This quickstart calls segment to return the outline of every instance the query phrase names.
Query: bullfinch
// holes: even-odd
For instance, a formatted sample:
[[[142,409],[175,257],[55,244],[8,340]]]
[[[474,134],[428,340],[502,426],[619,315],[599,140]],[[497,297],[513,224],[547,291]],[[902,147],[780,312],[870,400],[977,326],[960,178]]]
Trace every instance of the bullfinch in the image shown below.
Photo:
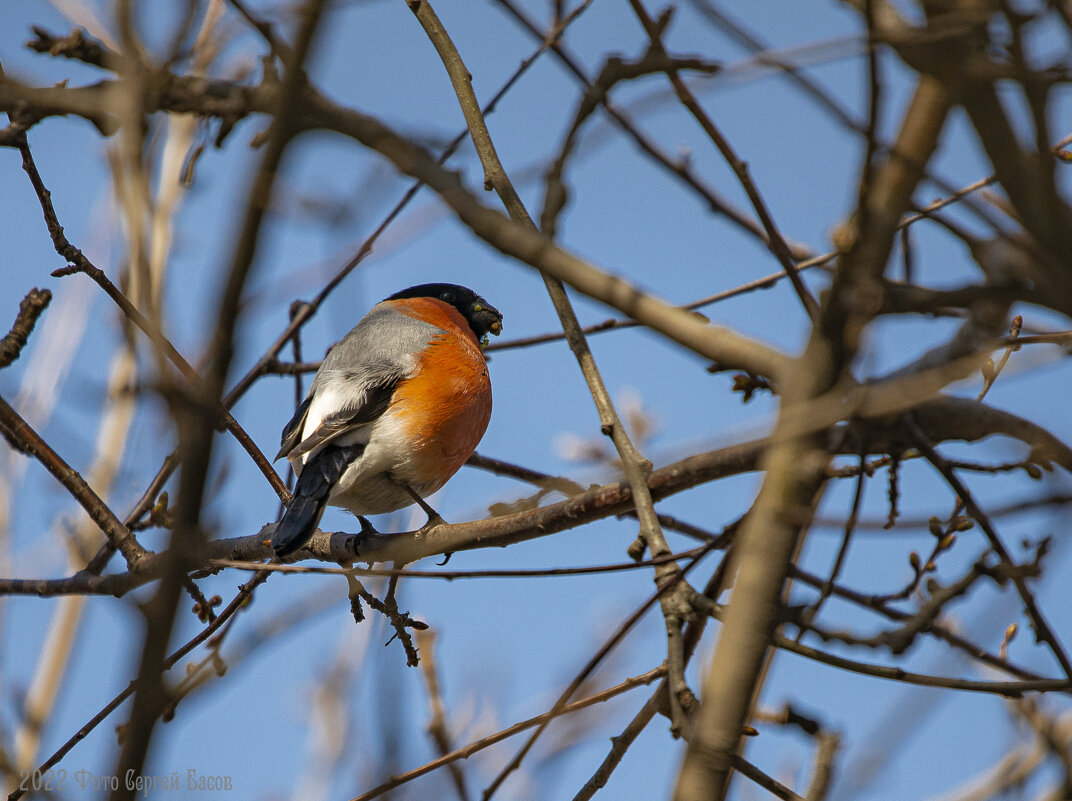
[[[502,328],[502,314],[474,291],[454,284],[438,283],[408,287],[377,304],[329,352],[314,377],[309,393],[283,431],[277,459],[285,455],[298,476],[293,496],[270,542],[277,557],[284,557],[303,547],[312,536],[327,504],[346,508],[359,517],[363,530],[372,528],[363,516],[390,512],[418,502],[434,522],[439,517],[423,499],[440,489],[471,455],[486,430],[492,407],[491,386],[482,347],[489,332],[498,335]]]

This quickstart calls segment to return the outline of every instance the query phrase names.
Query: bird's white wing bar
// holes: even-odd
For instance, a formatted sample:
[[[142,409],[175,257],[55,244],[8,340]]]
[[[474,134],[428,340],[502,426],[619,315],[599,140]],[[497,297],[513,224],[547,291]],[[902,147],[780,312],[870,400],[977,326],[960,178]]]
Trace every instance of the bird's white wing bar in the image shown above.
[[[339,441],[343,444],[360,444],[367,440],[367,426],[385,413],[398,382],[414,375],[418,368],[417,356],[431,339],[443,333],[438,327],[412,318],[381,304],[375,307],[329,351],[315,377],[308,398],[299,407],[290,423],[284,428],[279,456],[285,455],[297,470],[331,441]]]

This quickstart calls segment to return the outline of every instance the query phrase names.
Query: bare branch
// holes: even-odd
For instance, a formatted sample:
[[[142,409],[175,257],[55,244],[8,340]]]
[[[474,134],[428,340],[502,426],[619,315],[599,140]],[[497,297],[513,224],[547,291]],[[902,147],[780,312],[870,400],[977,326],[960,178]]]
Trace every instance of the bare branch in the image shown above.
[[[849,368],[865,324],[877,312],[878,288],[900,217],[935,147],[949,107],[942,88],[933,81],[922,79],[903,122],[895,152],[904,156],[892,159],[880,170],[866,199],[867,209],[856,212],[862,229],[845,255],[805,352],[783,382],[782,407],[775,433],[775,445],[766,457],[766,478],[755,505],[738,536],[733,557],[740,568],[723,629],[705,679],[699,714],[674,793],[675,801],[722,800],[728,790],[732,755],[735,751],[757,688],[770,639],[777,624],[778,603],[800,535],[822,485],[826,459],[816,439],[790,420],[788,414],[833,387]]]
[[[70,493],[102,531],[112,545],[122,553],[131,571],[137,572],[148,553],[137,541],[135,537],[80,475],[52,449],[4,399],[0,397],[0,429],[11,445],[20,451],[37,459]]]
[[[953,469],[935,449],[926,436],[909,417],[905,424],[915,440],[915,444],[942,476],[964,504],[967,510],[984,531],[991,547],[1005,565],[1014,565],[1013,560],[987,516],[980,508],[967,488],[956,475]],[[1072,662],[1041,612],[1033,595],[1027,587],[1025,578],[1016,571],[1012,571],[1010,577],[1020,596],[1038,639],[1048,645],[1066,675],[1072,680]]]
[[[298,129],[295,123],[305,80],[301,67],[311,47],[322,16],[324,0],[310,0],[303,7],[294,61],[288,65],[283,87],[275,106],[273,132],[250,192],[246,215],[235,248],[217,315],[208,373],[204,382],[187,402],[177,402],[178,394],[172,396],[172,412],[178,426],[181,469],[174,529],[169,550],[165,554],[162,580],[148,607],[148,624],[141,657],[132,710],[115,775],[140,774],[156,722],[166,707],[167,695],[162,680],[166,651],[186,573],[193,567],[206,538],[200,519],[215,430],[213,415],[204,414],[204,409],[215,409],[220,402],[232,356],[241,294],[253,263],[259,231],[283,154]],[[112,793],[112,801],[124,801],[133,797],[135,787],[129,783]]]
[[[553,711],[530,718],[454,751],[420,767],[395,776],[382,784],[356,797],[351,801],[370,801],[399,786],[459,759],[466,759],[475,753],[532,727],[547,723],[551,720],[605,701],[631,689],[649,684],[665,676],[666,670],[664,666],[660,666],[643,674],[627,680],[611,688],[565,705]]]
[[[267,573],[258,573],[239,588],[239,592],[226,608],[197,635],[167,657],[162,664],[162,670],[169,670],[191,651],[218,631],[234,614],[245,606],[255,588],[269,577]],[[37,768],[38,772],[43,773],[58,764],[67,754],[125,701],[134,694],[137,684],[136,680],[130,682],[127,686],[64,744]],[[26,789],[19,788],[9,794],[8,801],[17,801],[25,794]]]
[[[639,523],[639,539],[655,558],[671,553],[656,515],[647,482],[652,465],[637,449],[616,410],[586,340],[561,280],[541,271],[546,287],[598,411],[602,433],[612,439],[630,486]],[[471,77],[453,43],[427,0],[409,0],[409,6],[421,23],[444,63],[465,117],[476,149],[485,170],[485,185],[495,189],[514,222],[536,233],[536,227],[520,199],[499,159],[471,85]],[[656,565],[655,580],[661,591],[657,594],[668,628],[669,650],[668,665],[670,681],[674,686],[671,693],[672,729],[676,734],[686,724],[679,697],[687,688],[677,645],[684,619],[692,612],[680,596],[684,587],[677,584],[682,572],[675,563]],[[486,801],[509,772],[519,764],[523,751],[484,793]],[[563,703],[570,697],[566,693],[558,703]]]
[[[751,178],[747,163],[740,159],[727,139],[707,114],[681,78],[676,67],[671,65],[664,69],[680,101],[691,113],[731,167],[748,196],[764,228],[770,249],[782,266],[809,317],[815,323],[818,313],[818,304],[798,275],[794,255],[774,222],[766,203]],[[666,54],[661,39],[661,30],[649,16],[640,0],[630,0],[630,4],[651,40],[651,47],[654,52]]]

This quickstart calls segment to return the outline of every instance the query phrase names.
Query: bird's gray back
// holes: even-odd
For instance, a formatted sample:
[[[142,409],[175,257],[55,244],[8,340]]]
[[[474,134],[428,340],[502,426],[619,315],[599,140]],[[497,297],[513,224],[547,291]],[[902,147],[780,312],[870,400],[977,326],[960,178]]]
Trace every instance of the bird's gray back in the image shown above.
[[[321,388],[343,381],[352,381],[365,385],[379,383],[391,377],[400,378],[411,375],[416,366],[416,358],[431,338],[441,333],[441,329],[433,325],[407,316],[380,303],[372,309],[360,322],[337,343],[326,356],[310,390],[315,394]]]

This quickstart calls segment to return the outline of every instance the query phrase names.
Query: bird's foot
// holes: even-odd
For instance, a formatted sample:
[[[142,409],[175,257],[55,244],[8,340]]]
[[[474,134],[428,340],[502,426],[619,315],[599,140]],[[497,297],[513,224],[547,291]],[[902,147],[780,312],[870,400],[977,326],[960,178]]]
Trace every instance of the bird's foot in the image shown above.
[[[428,516],[428,522],[422,527],[422,531],[428,528],[445,522],[441,516],[407,483],[403,482],[399,482],[400,484],[411,497],[422,509]]]
[[[361,528],[359,533],[349,536],[346,541],[346,549],[355,558],[360,556],[360,545],[368,538],[380,534],[365,516],[357,515]]]

